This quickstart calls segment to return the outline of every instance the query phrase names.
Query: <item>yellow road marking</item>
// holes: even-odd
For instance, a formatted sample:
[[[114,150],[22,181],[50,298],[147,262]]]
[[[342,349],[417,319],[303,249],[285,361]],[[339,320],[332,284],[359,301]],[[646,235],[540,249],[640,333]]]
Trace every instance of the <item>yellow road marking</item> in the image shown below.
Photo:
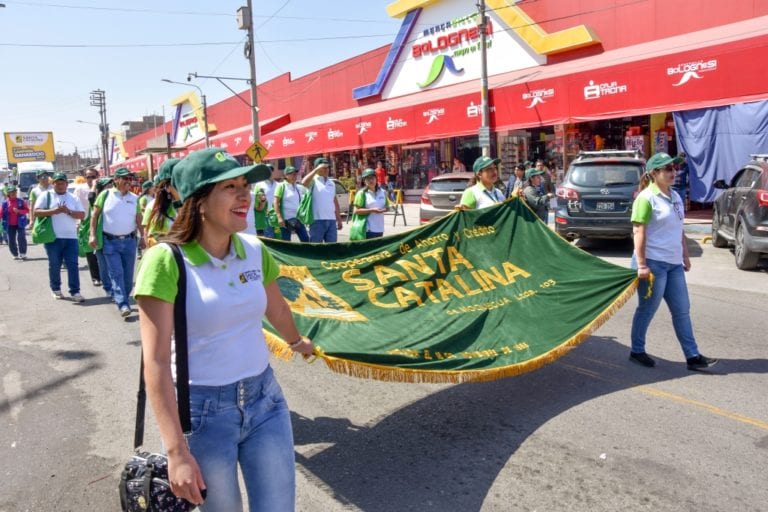
[[[686,404],[704,410],[713,414],[746,424],[768,431],[768,422],[763,421],[747,416],[729,411],[704,402],[687,398],[683,396],[668,392],[647,385],[631,384],[628,388],[657,398],[661,398]],[[592,370],[560,362],[559,365],[586,376],[609,383],[625,385],[625,382],[607,378]],[[597,363],[602,361],[593,360]]]

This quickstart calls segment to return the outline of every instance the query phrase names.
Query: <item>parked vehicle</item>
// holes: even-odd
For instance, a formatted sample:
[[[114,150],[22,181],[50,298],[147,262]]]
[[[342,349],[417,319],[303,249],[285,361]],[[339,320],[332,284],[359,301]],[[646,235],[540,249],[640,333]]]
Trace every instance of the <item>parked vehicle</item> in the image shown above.
[[[341,216],[347,216],[349,212],[350,200],[348,191],[344,185],[337,179],[333,178],[336,190],[336,194],[337,200],[339,204]]]
[[[645,160],[638,151],[604,150],[602,151],[581,151],[571,164],[560,186],[556,189],[557,203],[555,214],[555,224],[556,232],[569,241],[584,237],[603,238],[632,238],[631,214],[633,201],[637,193],[640,179],[644,171]]]
[[[420,222],[425,223],[445,215],[452,211],[460,202],[463,192],[470,184],[474,178],[474,174],[470,172],[456,172],[435,176],[425,188],[421,196],[420,205]]]
[[[17,185],[20,192],[19,198],[27,199],[30,189],[38,184],[37,175],[37,170],[44,170],[53,174],[54,170],[54,165],[50,162],[21,162],[17,164]]]
[[[723,180],[717,180],[713,187],[724,190],[714,203],[712,222],[712,246],[724,248],[733,245],[736,267],[743,270],[756,268],[761,256],[768,254],[768,155],[751,155],[751,161],[735,174],[729,185]]]

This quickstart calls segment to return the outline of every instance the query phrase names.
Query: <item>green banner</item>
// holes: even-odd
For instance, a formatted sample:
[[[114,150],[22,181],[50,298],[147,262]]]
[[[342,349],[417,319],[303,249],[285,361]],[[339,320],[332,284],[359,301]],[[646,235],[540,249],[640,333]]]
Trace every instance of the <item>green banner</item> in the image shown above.
[[[635,272],[606,262],[569,244],[550,230],[521,200],[514,199],[494,207],[456,213],[401,234],[372,240],[332,244],[306,244],[264,240],[281,267],[278,284],[293,312],[300,331],[314,340],[318,354],[333,371],[361,377],[406,382],[459,382],[491,380],[523,373],[547,365],[583,341],[633,294],[637,285]],[[272,351],[285,353],[285,346],[273,335],[268,336]]]

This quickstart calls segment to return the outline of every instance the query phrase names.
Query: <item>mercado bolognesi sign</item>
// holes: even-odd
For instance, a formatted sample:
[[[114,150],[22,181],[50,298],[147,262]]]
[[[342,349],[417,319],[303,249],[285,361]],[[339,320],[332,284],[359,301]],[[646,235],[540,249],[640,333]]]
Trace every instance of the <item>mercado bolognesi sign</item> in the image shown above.
[[[358,242],[308,245],[264,240],[280,266],[278,284],[293,312],[300,331],[314,339],[320,355],[333,370],[357,376],[397,381],[452,382],[494,379],[524,373],[551,362],[588,337],[600,325],[636,290],[636,272],[607,263],[571,246],[550,230],[523,202],[515,199],[495,207],[457,213],[400,235]]]

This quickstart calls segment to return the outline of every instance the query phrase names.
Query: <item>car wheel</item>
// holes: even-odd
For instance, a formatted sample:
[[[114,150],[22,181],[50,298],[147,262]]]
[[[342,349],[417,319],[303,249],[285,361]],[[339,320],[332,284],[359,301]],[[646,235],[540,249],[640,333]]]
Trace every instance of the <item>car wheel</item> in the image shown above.
[[[735,244],[735,260],[737,268],[744,270],[749,270],[754,269],[757,265],[760,257],[760,253],[751,252],[745,247],[744,234],[744,228],[742,224],[739,224],[736,229]]]
[[[719,233],[720,223],[719,212],[716,210],[714,210],[712,220],[712,233],[711,235],[712,245],[717,248],[723,248],[727,247],[728,243],[726,239],[721,235]]]

